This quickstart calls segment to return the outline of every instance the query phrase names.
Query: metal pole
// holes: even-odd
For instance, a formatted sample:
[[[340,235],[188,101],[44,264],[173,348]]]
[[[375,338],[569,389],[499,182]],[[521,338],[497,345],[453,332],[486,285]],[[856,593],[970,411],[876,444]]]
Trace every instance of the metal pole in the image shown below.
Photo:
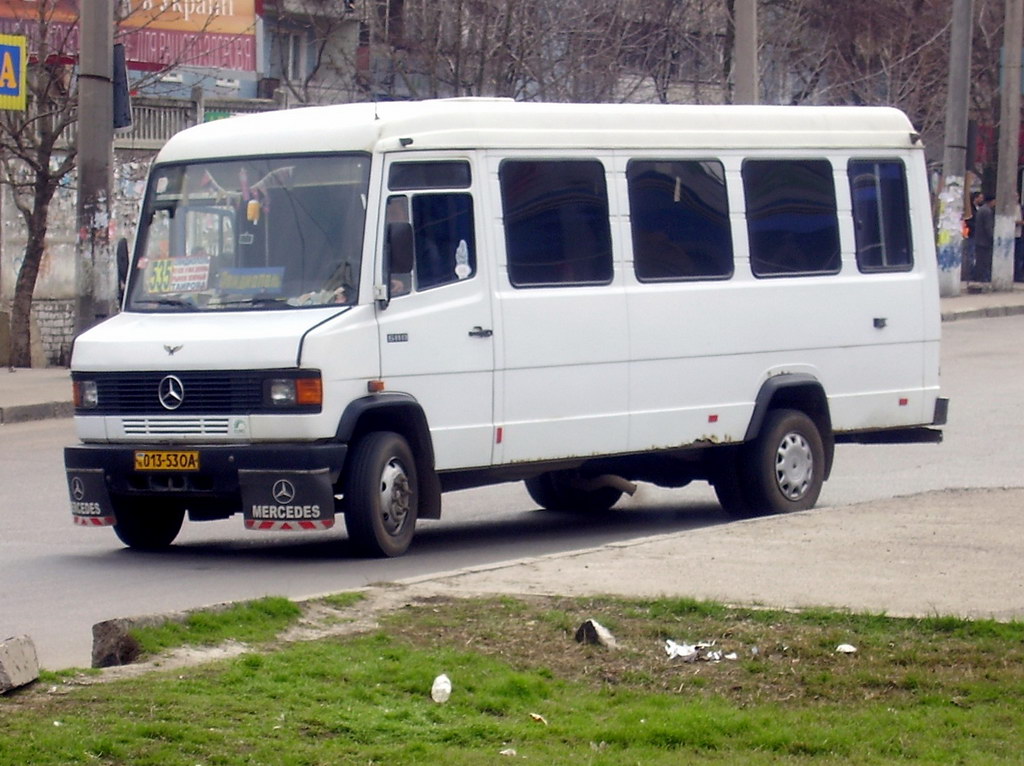
[[[734,78],[734,93],[733,104],[757,104],[759,99],[758,78],[758,57],[757,0],[735,0]]]
[[[946,114],[946,128],[942,186],[939,197],[939,216],[937,238],[940,295],[946,297],[959,295],[961,290],[962,250],[963,244],[961,223],[966,199],[965,178],[967,147],[967,118],[969,99],[970,69],[973,17],[973,0],[953,0]]]
[[[1004,52],[996,198],[997,196],[992,269],[992,289],[999,291],[1013,290],[1014,228],[1020,216],[1020,202],[1017,186],[1020,124],[1022,34],[1024,34],[1024,0],[1006,0],[1004,22]]]
[[[76,270],[76,334],[113,312],[116,288],[109,237],[113,131],[112,92],[113,0],[90,0],[80,4],[77,145],[78,193],[77,215],[78,231]]]

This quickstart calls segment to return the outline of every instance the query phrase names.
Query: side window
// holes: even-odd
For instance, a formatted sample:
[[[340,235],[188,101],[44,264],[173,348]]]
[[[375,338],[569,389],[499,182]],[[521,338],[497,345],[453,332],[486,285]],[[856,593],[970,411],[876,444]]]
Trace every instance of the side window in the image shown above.
[[[507,160],[500,166],[499,177],[501,187],[509,277],[513,286],[606,284],[612,280],[613,270],[607,191],[603,165],[596,160]]]
[[[415,256],[415,282],[417,291],[469,278],[476,272],[476,259],[474,235],[472,197],[467,194],[426,194],[413,196],[412,203]]]
[[[640,281],[674,280],[704,278],[727,278],[733,273],[733,254],[723,165],[716,161],[632,161],[628,164],[627,171],[635,273]]]
[[[742,169],[752,272],[759,277],[829,274],[839,272],[841,262],[835,194],[831,163],[826,160],[746,160]]]
[[[854,221],[857,262],[860,271],[866,272],[910,270],[913,264],[907,189],[904,164],[897,160],[880,161],[864,160],[850,160],[848,167]]]
[[[414,257],[414,272],[410,274],[392,274],[391,293],[393,297],[409,293],[413,283],[418,291],[469,278],[476,273],[476,259],[472,197],[468,194],[423,194],[408,196],[392,196],[387,201],[386,222],[411,222],[413,229]]]
[[[395,191],[421,189],[469,188],[471,184],[471,172],[469,162],[461,160],[397,162],[390,166],[388,185],[390,189]]]

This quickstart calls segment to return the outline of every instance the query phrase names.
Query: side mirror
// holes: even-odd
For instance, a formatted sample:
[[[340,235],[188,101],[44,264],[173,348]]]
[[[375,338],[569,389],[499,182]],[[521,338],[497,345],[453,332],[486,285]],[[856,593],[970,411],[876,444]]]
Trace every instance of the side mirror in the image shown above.
[[[129,269],[129,248],[127,239],[123,237],[118,240],[116,247],[116,263],[118,279],[118,289],[119,297],[123,297],[126,286]]]
[[[387,224],[385,234],[386,238],[384,253],[384,284],[378,290],[377,300],[381,309],[387,308],[395,291],[393,287],[396,275],[411,275],[414,257],[413,252],[414,246],[412,225],[407,222],[392,222]],[[403,294],[408,291],[400,287],[397,294]]]
[[[387,226],[388,277],[392,274],[404,274],[409,273],[413,270],[414,245],[412,224],[405,222],[391,222]]]

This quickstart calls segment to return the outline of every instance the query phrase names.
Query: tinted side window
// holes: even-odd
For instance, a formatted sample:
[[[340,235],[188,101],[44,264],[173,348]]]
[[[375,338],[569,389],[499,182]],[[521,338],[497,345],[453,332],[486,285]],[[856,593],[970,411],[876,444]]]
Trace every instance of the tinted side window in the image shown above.
[[[598,284],[611,282],[613,270],[607,194],[604,167],[597,160],[509,160],[502,163],[499,172],[502,197],[509,276],[513,286],[531,286],[565,284]]]
[[[416,289],[420,290],[468,278],[474,274],[476,269],[472,197],[467,194],[429,194],[413,196],[412,201],[412,215],[415,249],[415,275]]]
[[[751,267],[756,276],[808,275],[839,272],[841,264],[835,193],[831,164],[825,160],[746,160],[742,172],[746,201]]]
[[[417,291],[469,278],[476,273],[476,259],[472,197],[468,194],[423,194],[409,197],[402,195],[389,197],[386,212],[386,222],[412,222],[414,257],[412,274],[392,273],[391,297],[408,294],[414,281]]]
[[[635,273],[640,281],[698,278],[729,277],[733,270],[733,254],[723,165],[715,161],[634,161],[629,162],[627,169]]]
[[[909,270],[913,264],[906,180],[903,162],[897,161],[852,160],[848,167],[851,192],[858,268],[863,272]]]
[[[389,173],[388,185],[391,190],[432,189],[449,188],[468,188],[471,184],[471,174],[469,162],[463,161],[421,161],[419,162],[402,162],[392,164]]]

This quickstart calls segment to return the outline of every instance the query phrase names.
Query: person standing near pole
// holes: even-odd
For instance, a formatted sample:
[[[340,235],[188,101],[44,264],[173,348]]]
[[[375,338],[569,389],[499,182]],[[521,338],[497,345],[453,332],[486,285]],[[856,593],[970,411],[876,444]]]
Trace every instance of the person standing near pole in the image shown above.
[[[992,265],[994,238],[995,214],[995,197],[991,195],[985,195],[983,204],[976,209],[974,216],[973,234],[974,248],[974,259],[971,277],[971,282],[979,282],[990,283],[992,278]]]

